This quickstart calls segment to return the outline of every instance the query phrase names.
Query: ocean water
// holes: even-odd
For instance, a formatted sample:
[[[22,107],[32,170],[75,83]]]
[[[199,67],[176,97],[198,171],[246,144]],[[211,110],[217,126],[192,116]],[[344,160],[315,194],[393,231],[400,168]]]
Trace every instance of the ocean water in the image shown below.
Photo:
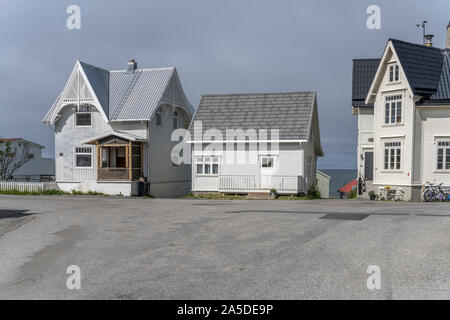
[[[337,190],[341,188],[350,182],[357,178],[357,170],[349,169],[318,169],[331,177],[330,184],[330,198],[339,198],[339,193]]]

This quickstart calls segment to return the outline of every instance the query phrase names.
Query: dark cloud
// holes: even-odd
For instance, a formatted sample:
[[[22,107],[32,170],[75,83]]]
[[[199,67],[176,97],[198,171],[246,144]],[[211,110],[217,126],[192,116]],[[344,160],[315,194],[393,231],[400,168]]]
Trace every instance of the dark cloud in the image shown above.
[[[419,42],[421,33],[414,25],[425,18],[430,21],[429,30],[436,34],[435,45],[443,45],[450,4],[447,0],[426,2],[422,1],[307,0],[166,0],[156,1],[108,0],[46,1],[0,0],[0,100],[0,136],[21,136],[46,145],[46,154],[53,157],[53,133],[40,122],[64,85],[76,59],[110,69],[121,69],[130,58],[135,58],[141,67],[177,66],[185,90],[193,105],[198,104],[201,93],[263,92],[309,90],[318,91],[321,135],[326,156],[318,162],[321,168],[354,168],[356,164],[356,118],[351,115],[351,59],[359,57],[379,57],[389,37]],[[371,31],[366,28],[366,7],[377,3],[382,9],[382,29]],[[82,30],[67,30],[66,25],[66,8],[71,4],[80,5],[82,12]]]

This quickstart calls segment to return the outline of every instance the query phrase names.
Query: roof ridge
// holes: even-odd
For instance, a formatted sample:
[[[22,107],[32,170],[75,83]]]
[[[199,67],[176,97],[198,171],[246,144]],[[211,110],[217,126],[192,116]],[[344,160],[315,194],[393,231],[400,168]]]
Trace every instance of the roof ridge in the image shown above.
[[[103,68],[87,63],[80,60],[78,60],[80,63],[81,64],[89,66],[94,68],[97,69],[102,70],[100,71],[111,72],[108,70]]]
[[[444,49],[440,48],[431,46],[427,46],[422,44],[411,42],[406,41],[392,38],[389,38],[388,41],[394,41],[398,42],[415,46],[423,48],[437,50],[441,51]]]
[[[267,95],[283,95],[287,94],[306,93],[314,94],[317,92],[315,91],[292,91],[290,92],[278,92],[258,93],[239,93],[219,94],[205,94],[200,96],[204,97],[221,96],[241,96],[260,95],[260,96]]]
[[[134,70],[134,72],[151,71],[160,70],[177,69],[174,67],[162,67],[158,68],[143,68]],[[108,72],[115,72],[113,73],[120,72],[129,72],[126,70],[111,70]]]

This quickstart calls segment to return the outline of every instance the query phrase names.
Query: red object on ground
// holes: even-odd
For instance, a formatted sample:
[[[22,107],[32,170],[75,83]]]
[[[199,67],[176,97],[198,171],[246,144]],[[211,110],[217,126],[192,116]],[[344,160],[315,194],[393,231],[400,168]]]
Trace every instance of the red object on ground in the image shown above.
[[[338,190],[340,192],[344,193],[348,193],[352,191],[353,187],[355,187],[357,184],[357,179],[354,180],[347,184],[343,187]]]

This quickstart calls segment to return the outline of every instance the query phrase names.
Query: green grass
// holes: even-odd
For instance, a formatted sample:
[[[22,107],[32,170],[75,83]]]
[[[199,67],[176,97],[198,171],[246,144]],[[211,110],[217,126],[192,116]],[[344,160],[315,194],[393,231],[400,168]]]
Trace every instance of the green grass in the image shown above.
[[[244,195],[234,194],[225,194],[211,193],[199,195],[194,195],[190,192],[188,195],[180,197],[182,199],[209,199],[224,200],[222,199],[229,200],[233,200],[244,199],[247,197]]]
[[[0,190],[0,194],[7,195],[64,195],[69,194],[63,191],[54,189],[51,189],[40,192],[33,192],[14,190]]]

